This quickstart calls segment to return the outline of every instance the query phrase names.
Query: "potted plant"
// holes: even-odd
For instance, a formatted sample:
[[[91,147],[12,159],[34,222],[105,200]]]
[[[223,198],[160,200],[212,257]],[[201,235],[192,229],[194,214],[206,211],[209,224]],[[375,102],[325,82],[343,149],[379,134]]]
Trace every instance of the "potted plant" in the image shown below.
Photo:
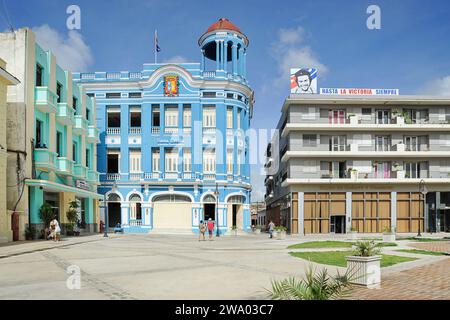
[[[393,242],[397,239],[396,238],[395,228],[387,227],[386,226],[383,230],[383,242]]]
[[[25,238],[27,241],[34,240],[36,236],[36,229],[33,227],[32,226],[28,226],[25,230]]]
[[[358,170],[355,168],[349,168],[348,171],[349,175],[352,180],[357,180],[358,178]]]
[[[69,223],[66,224],[66,234],[67,236],[71,236],[75,235],[74,230],[75,226],[78,221],[78,211],[79,205],[77,201],[71,201],[69,204],[69,208],[67,212],[66,211],[66,216]]]
[[[348,234],[349,236],[349,240],[357,240],[358,236],[358,233],[356,228],[352,227],[351,226]]]
[[[39,216],[40,220],[44,223],[43,233],[43,235],[41,231],[41,238],[46,239],[49,233],[50,223],[53,219],[55,216],[53,209],[50,204],[46,202],[40,208],[39,212]]]
[[[373,241],[359,241],[355,244],[355,248],[352,256],[347,256],[346,258],[348,270],[352,270],[353,273],[358,276],[352,279],[352,283],[370,287],[379,285],[381,281],[381,270],[380,263],[381,261],[380,250],[377,244]]]
[[[274,229],[276,232],[276,237],[278,240],[282,240],[286,239],[286,234],[287,228],[283,226],[278,226]]]
[[[404,118],[401,111],[398,109],[394,109],[392,112],[392,118],[396,120],[396,124],[404,124],[405,122]]]
[[[358,118],[356,114],[354,113],[348,113],[347,116],[349,120],[350,124],[358,124]]]

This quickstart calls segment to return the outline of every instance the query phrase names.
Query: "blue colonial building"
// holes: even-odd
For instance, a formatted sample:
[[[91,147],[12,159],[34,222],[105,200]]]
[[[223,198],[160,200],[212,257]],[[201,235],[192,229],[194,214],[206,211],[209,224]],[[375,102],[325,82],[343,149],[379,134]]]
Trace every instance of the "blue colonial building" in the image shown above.
[[[96,97],[97,122],[101,141],[98,147],[98,168],[101,184],[98,191],[105,195],[110,228],[120,222],[127,232],[174,231],[197,231],[200,220],[215,220],[221,233],[225,233],[235,227],[239,230],[250,231],[250,180],[249,145],[246,137],[253,111],[253,92],[246,81],[246,55],[248,39],[239,29],[226,19],[221,18],[200,37],[201,63],[159,64],[144,64],[142,72],[101,72],[74,74],[74,80],[80,83],[88,94]]]

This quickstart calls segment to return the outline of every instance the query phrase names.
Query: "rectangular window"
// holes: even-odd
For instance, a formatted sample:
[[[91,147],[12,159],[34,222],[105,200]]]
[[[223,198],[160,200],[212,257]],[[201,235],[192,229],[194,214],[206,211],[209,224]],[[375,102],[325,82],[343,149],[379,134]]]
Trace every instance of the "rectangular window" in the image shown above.
[[[121,97],[121,93],[106,93],[106,99],[120,99]]]
[[[183,152],[183,171],[186,172],[190,172],[192,171],[192,167],[191,150],[189,149],[184,149]]]
[[[233,129],[233,109],[232,107],[228,107],[227,110],[227,129]]]
[[[238,109],[237,114],[237,129],[241,129],[241,109]]]
[[[107,108],[108,124],[108,128],[120,128],[121,126],[121,119],[120,108],[116,107],[109,107]]]
[[[365,116],[370,116],[372,113],[372,109],[370,108],[362,108],[362,115]]]
[[[183,127],[188,128],[192,126],[192,119],[191,106],[189,105],[185,105],[183,109]]]
[[[36,67],[36,86],[39,87],[43,86],[43,67],[41,65],[37,64]]]
[[[376,124],[389,124],[391,119],[391,117],[390,110],[377,110],[376,113]]]
[[[203,155],[203,172],[207,174],[215,174],[216,172],[216,155],[215,150],[204,150]]]
[[[86,109],[86,120],[90,121],[90,110],[88,109]]]
[[[72,102],[72,106],[75,111],[75,114],[78,114],[77,109],[77,105],[78,99],[75,97],[73,97]]]
[[[165,150],[165,172],[171,173],[175,173],[178,172],[178,150],[174,148],[170,148]]]
[[[389,136],[376,136],[375,139],[375,151],[390,151],[391,147],[391,137]]]
[[[329,142],[329,151],[345,151],[347,150],[346,145],[347,137],[344,135],[340,135],[342,136],[334,136],[330,137]]]
[[[57,89],[56,87],[57,93],[57,102],[60,103],[62,102],[62,84],[58,82],[57,83]]]
[[[383,161],[378,162],[376,161],[373,166],[374,166],[375,170],[375,178],[380,179],[387,179],[391,178],[391,162]]]
[[[403,115],[404,113],[405,117],[405,123],[409,124],[413,124],[428,123],[429,119],[429,113],[428,109],[404,109]]]
[[[129,93],[129,98],[140,98],[142,97],[142,93],[140,92],[132,92],[134,93]]]
[[[404,137],[405,151],[428,151],[428,136],[406,136]]]
[[[345,110],[329,110],[329,123],[332,124],[344,124],[345,122],[345,117],[346,113]]]
[[[90,149],[86,149],[86,167],[89,168],[91,167],[90,160]]]
[[[62,157],[62,133],[58,131],[57,130],[56,139],[56,149],[57,155],[58,157]]]
[[[78,163],[79,156],[78,155],[78,146],[77,142],[73,141],[72,148],[72,160],[76,163]]]
[[[141,107],[139,106],[135,106],[131,107],[131,105],[129,110],[130,114],[130,127],[133,128],[140,128],[141,126]]]
[[[216,92],[203,92],[203,97],[216,97]]]
[[[165,110],[165,126],[168,127],[178,127],[178,107],[172,106],[168,106]]]
[[[160,109],[158,105],[153,105],[152,108],[152,126],[155,127],[160,127]]]
[[[234,155],[233,150],[227,150],[227,164],[226,162],[227,168],[227,174],[229,174],[229,175],[233,174],[233,167],[234,161],[233,157]]]
[[[119,173],[119,161],[120,151],[118,150],[108,150],[107,159],[107,173]]]
[[[203,127],[206,128],[215,128],[216,126],[216,110],[215,106],[204,106],[203,109]]]
[[[152,148],[152,172],[160,172],[160,149],[158,148]]]
[[[139,149],[130,149],[129,156],[129,165],[130,173],[141,173],[141,150]]]
[[[43,148],[43,143],[44,145],[43,138],[43,122],[39,120],[36,120],[36,148]]]
[[[303,134],[303,147],[317,147],[317,135],[305,134]]]
[[[234,94],[232,93],[227,93],[226,95],[227,99],[233,99],[234,98]]]

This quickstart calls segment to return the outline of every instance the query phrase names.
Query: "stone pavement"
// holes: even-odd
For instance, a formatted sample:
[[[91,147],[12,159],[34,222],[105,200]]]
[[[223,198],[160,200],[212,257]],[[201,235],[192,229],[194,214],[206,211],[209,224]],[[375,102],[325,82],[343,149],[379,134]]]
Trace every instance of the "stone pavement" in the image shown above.
[[[413,247],[422,250],[432,251],[437,252],[441,252],[445,253],[450,254],[450,241],[444,241],[440,242],[431,242],[413,243],[409,245]],[[450,269],[449,272],[450,274]]]
[[[450,300],[450,258],[445,258],[444,260],[398,272],[390,274],[382,278],[381,289],[370,289],[358,287],[352,292],[352,298],[362,300],[424,300]]]

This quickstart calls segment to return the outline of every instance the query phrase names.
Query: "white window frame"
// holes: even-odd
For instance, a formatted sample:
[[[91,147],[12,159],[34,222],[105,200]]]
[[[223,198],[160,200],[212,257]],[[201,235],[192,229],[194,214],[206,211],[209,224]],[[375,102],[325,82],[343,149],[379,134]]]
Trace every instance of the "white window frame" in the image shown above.
[[[216,154],[215,150],[204,150],[203,153],[203,173],[208,174],[215,174],[216,172]]]
[[[159,149],[156,149],[152,150],[152,172],[156,173],[159,172],[160,172],[160,151]]]
[[[216,107],[214,106],[204,106],[203,109],[203,127],[206,128],[216,128]]]
[[[178,161],[179,159],[178,150],[174,149],[171,151],[166,151],[165,154],[165,172],[170,173],[177,173],[178,171]]]
[[[165,112],[165,127],[178,127],[178,107],[166,107]]]
[[[231,107],[227,107],[227,129],[233,129],[233,108]]]
[[[129,153],[129,172],[132,173],[142,173],[142,163],[141,165],[142,159],[142,155],[141,150],[130,150]]]
[[[184,149],[183,152],[183,171],[187,173],[192,172],[192,157],[191,150],[189,149]]]
[[[183,110],[183,127],[184,127],[188,128],[192,126],[192,112],[191,107],[184,107]]]
[[[228,149],[227,152],[227,160],[226,158],[227,164],[227,174],[233,174],[233,173],[234,153],[232,149]]]

